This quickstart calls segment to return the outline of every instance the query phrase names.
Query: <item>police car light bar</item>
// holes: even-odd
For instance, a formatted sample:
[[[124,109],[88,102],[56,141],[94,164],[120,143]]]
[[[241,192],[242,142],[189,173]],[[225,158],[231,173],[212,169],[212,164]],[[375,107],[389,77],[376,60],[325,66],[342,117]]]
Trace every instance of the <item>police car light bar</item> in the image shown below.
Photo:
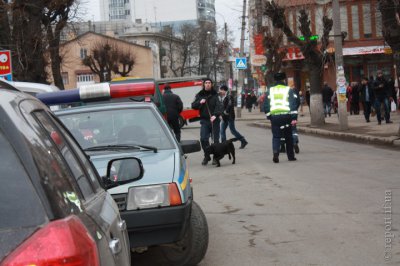
[[[47,105],[55,105],[72,103],[77,102],[85,102],[105,100],[113,98],[120,98],[144,95],[144,93],[152,94],[153,91],[154,94],[155,86],[154,82],[144,82],[140,83],[118,84],[101,83],[86,85],[82,86],[77,89],[65,90],[56,92],[42,93],[36,95],[37,98]]]

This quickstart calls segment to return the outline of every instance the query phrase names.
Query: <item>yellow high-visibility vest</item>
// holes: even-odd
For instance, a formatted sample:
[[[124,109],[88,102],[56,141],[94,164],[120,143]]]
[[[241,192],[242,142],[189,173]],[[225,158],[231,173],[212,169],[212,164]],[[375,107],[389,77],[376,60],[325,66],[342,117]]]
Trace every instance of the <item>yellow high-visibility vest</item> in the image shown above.
[[[280,85],[280,84],[270,88],[270,96],[269,94],[270,102],[270,114],[273,115],[288,114],[290,113],[289,96],[290,87],[283,85]]]

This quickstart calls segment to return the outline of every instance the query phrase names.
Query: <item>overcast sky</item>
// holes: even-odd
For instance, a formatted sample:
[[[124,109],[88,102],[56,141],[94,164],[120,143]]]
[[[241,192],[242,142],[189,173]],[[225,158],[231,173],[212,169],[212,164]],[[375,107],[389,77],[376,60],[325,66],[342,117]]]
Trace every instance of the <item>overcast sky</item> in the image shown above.
[[[240,35],[241,19],[243,3],[243,0],[215,0],[216,15],[216,19],[218,26],[222,28],[225,20],[228,26],[228,30],[232,31],[234,39],[234,47],[240,47]],[[96,21],[100,20],[100,15],[99,0],[81,0],[82,8],[86,9],[87,15],[88,20],[92,20]],[[178,12],[183,12],[182,10]],[[180,1],[186,1],[182,0]]]

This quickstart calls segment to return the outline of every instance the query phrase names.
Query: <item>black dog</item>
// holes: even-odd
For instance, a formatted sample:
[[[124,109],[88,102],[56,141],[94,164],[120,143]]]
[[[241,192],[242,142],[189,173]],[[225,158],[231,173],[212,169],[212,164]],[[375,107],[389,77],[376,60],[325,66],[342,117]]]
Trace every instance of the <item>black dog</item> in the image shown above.
[[[233,142],[237,141],[239,139],[235,138],[233,138],[221,143],[216,143],[212,144],[206,148],[205,147],[205,151],[206,157],[210,157],[211,153],[212,154],[214,155],[214,159],[217,163],[217,167],[220,167],[220,160],[226,155],[228,155],[230,160],[232,155],[233,160],[232,164],[235,164],[235,148],[233,144]]]

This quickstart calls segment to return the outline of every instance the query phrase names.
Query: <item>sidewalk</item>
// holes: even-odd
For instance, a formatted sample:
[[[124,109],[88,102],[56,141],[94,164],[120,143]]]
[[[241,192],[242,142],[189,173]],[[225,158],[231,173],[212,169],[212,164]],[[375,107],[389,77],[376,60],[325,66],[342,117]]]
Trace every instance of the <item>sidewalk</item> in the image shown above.
[[[303,106],[303,112],[304,116],[301,116],[299,111],[298,124],[298,131],[307,134],[311,134],[344,140],[372,144],[376,144],[394,146],[400,149],[400,137],[399,132],[400,112],[391,112],[391,116],[392,124],[386,124],[383,120],[381,125],[378,125],[376,116],[370,118],[371,123],[366,123],[362,110],[359,115],[348,115],[348,121],[349,129],[345,131],[339,130],[339,123],[337,115],[333,114],[329,117],[325,118],[325,124],[318,128],[314,128],[310,127],[310,115],[307,106]],[[265,128],[270,128],[270,122],[265,118],[265,114],[260,112],[258,108],[249,113],[247,109],[242,109],[242,117],[235,120],[240,121],[252,121],[250,125]]]

